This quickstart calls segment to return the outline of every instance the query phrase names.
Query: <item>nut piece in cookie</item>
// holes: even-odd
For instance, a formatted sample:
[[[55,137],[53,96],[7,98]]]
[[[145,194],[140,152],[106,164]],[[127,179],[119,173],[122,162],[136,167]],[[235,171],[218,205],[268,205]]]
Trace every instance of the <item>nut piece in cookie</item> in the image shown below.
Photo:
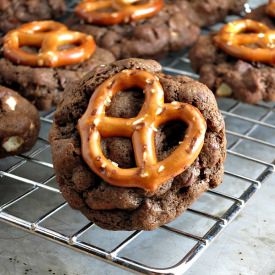
[[[125,59],[106,66],[96,68],[84,77],[81,81],[66,89],[64,99],[58,106],[50,135],[54,166],[61,192],[72,207],[79,210],[89,219],[104,228],[114,230],[133,230],[138,229],[151,230],[171,221],[181,214],[185,209],[207,189],[216,187],[222,182],[226,143],[223,119],[218,109],[214,96],[207,87],[187,77],[161,74],[161,66],[153,60],[133,59]]]
[[[211,89],[219,96],[230,96],[245,102],[252,103],[256,103],[261,100],[270,101],[275,101],[275,30],[262,23],[248,19],[241,19],[226,24],[218,33],[200,37],[197,42],[191,50],[189,55],[193,69],[200,74],[200,81],[207,85]]]
[[[3,40],[3,46],[0,55],[0,83],[11,88],[17,88],[19,93],[30,100],[41,110],[46,110],[59,101],[62,93],[67,83],[80,79],[86,72],[101,64],[111,62],[115,59],[110,52],[96,47],[93,36],[74,31],[70,31],[64,24],[53,21],[37,21],[25,24],[14,30],[6,34]]]
[[[175,1],[153,0],[116,1],[90,0],[79,2],[75,9],[77,15],[68,20],[68,24],[74,29],[91,34],[93,35],[98,45],[111,51],[117,59],[133,57],[158,58],[170,51],[176,51],[193,44],[196,40],[199,34],[199,28],[196,24],[191,22],[186,15],[184,10]]]
[[[66,4],[65,0],[34,0],[30,1],[22,0],[0,0],[0,31],[5,32],[15,28],[24,23],[36,20],[40,20],[53,19],[61,16],[65,13],[66,9]]]
[[[38,112],[34,106],[29,102],[14,91],[4,87],[0,85],[0,158],[23,153],[31,149],[36,142],[40,127],[40,121]]]

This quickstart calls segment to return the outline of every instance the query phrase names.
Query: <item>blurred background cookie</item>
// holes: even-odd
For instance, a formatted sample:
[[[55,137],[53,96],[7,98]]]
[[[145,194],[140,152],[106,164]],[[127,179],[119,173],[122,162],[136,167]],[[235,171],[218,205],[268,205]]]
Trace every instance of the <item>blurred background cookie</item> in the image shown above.
[[[184,15],[188,17],[191,22],[193,22],[201,27],[205,27],[216,23],[224,20],[227,15],[239,15],[244,9],[244,5],[246,2],[246,0],[210,0],[206,1],[196,0],[178,0],[179,5],[181,6],[184,11]]]
[[[84,1],[75,7],[76,15],[69,19],[68,24],[74,29],[93,35],[98,45],[111,51],[117,59],[133,57],[153,58],[159,58],[168,52],[180,50],[193,44],[196,40],[200,31],[197,25],[188,18],[188,11],[184,10],[175,1],[153,0],[148,1],[134,1],[135,3],[126,4],[126,8],[130,9],[131,13],[124,13],[125,5],[119,6],[110,6],[103,9],[93,8],[93,1]],[[152,4],[153,13],[146,14],[147,9],[145,7],[147,3]],[[123,20],[111,20],[112,17],[117,18],[117,14],[123,13]],[[145,16],[133,19],[135,12]],[[140,5],[141,10],[137,11]]]
[[[53,19],[59,17],[65,13],[66,9],[66,5],[65,0],[0,0],[0,31],[6,32],[17,27],[21,24],[32,21],[37,20]]]
[[[16,92],[12,90],[2,86],[0,86],[0,144],[1,142],[0,151],[0,158],[12,155],[20,154],[27,151],[31,149],[35,143],[37,139],[40,127],[40,121],[38,112],[32,104],[22,97]]]
[[[63,91],[68,82],[72,82],[81,78],[89,71],[98,65],[115,61],[112,53],[96,46],[92,37],[85,34],[68,30],[65,25],[54,21],[33,21],[35,22],[25,24],[14,30],[9,32],[3,39],[3,46],[0,52],[0,84],[4,85],[17,90],[22,95],[35,104],[39,110],[48,110],[60,100]],[[24,43],[18,43],[20,37],[24,37]]]
[[[206,35],[200,37],[189,53],[191,64],[193,69],[200,74],[200,81],[205,84],[218,96],[231,97],[249,103],[256,103],[262,100],[267,101],[275,101],[275,72],[274,63],[275,58],[274,49],[275,43],[272,37],[275,31],[257,21],[247,20],[238,20],[230,23],[225,26],[226,30],[222,28],[219,33]],[[220,36],[220,43],[215,42],[215,36]]]

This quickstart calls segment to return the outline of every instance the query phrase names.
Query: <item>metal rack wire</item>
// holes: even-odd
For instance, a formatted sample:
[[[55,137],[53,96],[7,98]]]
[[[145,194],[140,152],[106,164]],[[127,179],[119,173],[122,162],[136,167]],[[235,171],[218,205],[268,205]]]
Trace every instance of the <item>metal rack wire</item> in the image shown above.
[[[109,263],[134,271],[147,274],[183,274],[213,241],[216,236],[234,219],[269,175],[275,172],[275,103],[260,103],[254,106],[245,104],[229,99],[218,99],[219,106],[225,118],[226,123],[228,143],[227,152],[228,156],[225,167],[225,179],[223,184],[215,190],[209,190],[177,220],[152,232],[137,231],[133,232],[110,232],[100,229],[95,225],[82,217],[79,212],[70,209],[58,190],[51,161],[50,149],[47,139],[47,133],[52,121],[54,110],[50,112],[41,114],[42,129],[37,143],[33,150],[27,154],[12,157],[0,162],[0,221],[1,221],[89,255],[95,256]],[[199,77],[192,72],[186,53],[180,55],[172,56],[162,61],[164,72],[172,74],[184,74],[195,78]],[[165,265],[157,263],[151,257],[150,249],[159,249],[160,245],[156,240],[161,240],[163,245],[164,240],[175,240],[180,245],[179,249],[170,250],[166,248],[166,254],[173,254],[173,261],[166,258]],[[57,223],[58,217],[65,211],[71,223],[63,223],[63,218]],[[150,243],[145,247],[145,241]]]

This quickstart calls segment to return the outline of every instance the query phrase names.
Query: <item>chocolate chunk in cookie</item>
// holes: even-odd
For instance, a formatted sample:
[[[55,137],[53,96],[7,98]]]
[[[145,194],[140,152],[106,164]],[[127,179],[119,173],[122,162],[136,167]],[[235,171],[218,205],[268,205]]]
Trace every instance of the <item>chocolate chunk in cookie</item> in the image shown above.
[[[185,209],[205,191],[220,184],[222,180],[226,144],[224,122],[212,93],[206,86],[185,76],[171,76],[161,73],[161,66],[153,60],[128,59],[118,61],[104,67],[97,67],[78,82],[66,89],[62,102],[58,105],[50,135],[54,165],[60,189],[64,197],[74,209],[78,209],[89,219],[104,228],[114,230],[131,230],[140,229],[151,230],[171,221],[181,214]],[[199,117],[191,115],[187,124],[176,115],[192,109]],[[190,131],[198,118],[201,123],[202,129],[196,132],[199,136],[188,138],[195,133]],[[145,132],[153,136],[153,149],[141,138]],[[167,118],[169,110],[173,110],[169,122],[158,125],[157,120]],[[102,124],[104,120],[103,116],[114,120],[107,128]],[[195,151],[198,155],[184,167],[179,165],[192,157]],[[172,160],[168,158],[174,156],[183,148],[185,150],[180,157]],[[97,132],[102,136],[101,142],[95,144],[92,138],[98,138]],[[110,99],[101,97],[102,86]],[[150,178],[157,182],[156,186],[145,179]],[[90,104],[102,104],[90,110]],[[137,117],[145,111],[149,112],[147,116]],[[98,154],[93,158],[93,152],[99,148]],[[155,100],[159,102],[161,110],[156,107]],[[127,178],[131,173],[137,181],[130,177],[127,183]],[[148,97],[152,100],[152,104],[147,104]],[[92,165],[88,160],[91,151]],[[91,119],[85,120],[84,112]],[[152,113],[158,118],[152,120]],[[90,142],[91,149],[85,142]],[[86,141],[84,132],[88,135]],[[170,164],[172,169],[166,169]],[[86,130],[82,131],[83,124]],[[164,93],[159,94],[159,89]],[[147,164],[152,162],[152,166]]]
[[[36,142],[40,127],[40,121],[38,112],[32,104],[22,97],[16,92],[12,90],[2,86],[0,86],[0,158],[4,158],[4,157],[23,153],[31,149]]]

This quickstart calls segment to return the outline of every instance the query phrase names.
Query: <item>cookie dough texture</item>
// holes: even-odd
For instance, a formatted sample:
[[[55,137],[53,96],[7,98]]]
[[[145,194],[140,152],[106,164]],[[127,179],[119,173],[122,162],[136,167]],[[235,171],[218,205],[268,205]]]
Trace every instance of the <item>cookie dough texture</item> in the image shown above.
[[[209,87],[211,90],[219,95],[225,94],[241,101],[249,103],[256,103],[261,100],[268,101],[275,101],[275,69],[274,65],[267,65],[262,63],[258,63],[240,60],[230,56],[221,50],[217,48],[213,42],[213,35],[209,35],[205,36],[201,36],[191,50],[189,55],[193,69],[200,74],[200,81]]]
[[[34,106],[29,102],[14,91],[0,85],[0,158],[23,153],[31,149],[36,142],[40,127],[40,121],[38,112]]]
[[[196,40],[199,34],[200,30],[198,26],[190,20],[183,9],[180,4],[175,1],[166,1],[165,7],[156,15],[151,18],[130,23],[111,26],[99,26],[86,23],[74,16],[67,21],[70,27],[80,31],[88,33],[93,35],[98,45],[111,51],[115,56],[118,59],[134,57],[153,58],[159,58],[168,52],[180,50],[193,44]]]
[[[21,24],[32,21],[39,20],[51,19],[59,17],[65,13],[66,7],[65,0],[0,0],[0,31],[5,32],[15,28]]]
[[[96,67],[96,66],[114,61],[114,56],[108,51],[97,47],[95,53],[87,60],[81,63],[57,68],[40,68],[14,64],[3,56],[3,52],[0,49],[0,84],[16,90],[30,101],[40,110],[49,110],[54,105],[58,103],[67,84],[80,79],[89,71]]]
[[[201,27],[206,26],[212,25],[220,21],[223,21],[227,15],[234,14],[239,15],[244,9],[244,5],[246,2],[246,0],[209,0],[205,1],[199,0],[178,0],[179,6],[180,4],[183,10],[183,14],[189,18],[191,22],[193,22]]]
[[[57,108],[53,126],[50,133],[50,142],[52,147],[53,161],[60,189],[64,197],[74,209],[78,209],[89,219],[101,227],[113,230],[131,230],[140,229],[151,230],[171,221],[179,215],[195,200],[205,191],[220,184],[223,176],[223,164],[225,156],[225,148],[226,144],[223,119],[218,109],[214,96],[207,87],[187,77],[181,76],[170,76],[162,74],[160,64],[153,60],[131,59],[118,61],[106,66],[99,66],[84,77],[81,81],[66,89],[64,98]],[[197,107],[202,113],[207,122],[207,131],[204,146],[199,156],[191,166],[181,174],[173,178],[164,184],[154,193],[150,193],[138,188],[126,188],[116,187],[104,182],[86,165],[81,156],[81,141],[76,127],[78,120],[86,110],[90,97],[98,86],[107,79],[125,69],[134,69],[145,70],[158,76],[163,87],[166,102],[178,101],[188,103]],[[134,89],[130,89],[115,96],[107,111],[108,116],[128,118],[137,115],[144,101],[143,93]],[[123,168],[135,167],[134,155],[131,140],[119,137],[103,139],[102,146],[104,154]],[[185,126],[178,122],[172,122],[161,127],[155,136],[155,140],[158,159],[163,159],[178,146],[178,142],[183,139]]]

